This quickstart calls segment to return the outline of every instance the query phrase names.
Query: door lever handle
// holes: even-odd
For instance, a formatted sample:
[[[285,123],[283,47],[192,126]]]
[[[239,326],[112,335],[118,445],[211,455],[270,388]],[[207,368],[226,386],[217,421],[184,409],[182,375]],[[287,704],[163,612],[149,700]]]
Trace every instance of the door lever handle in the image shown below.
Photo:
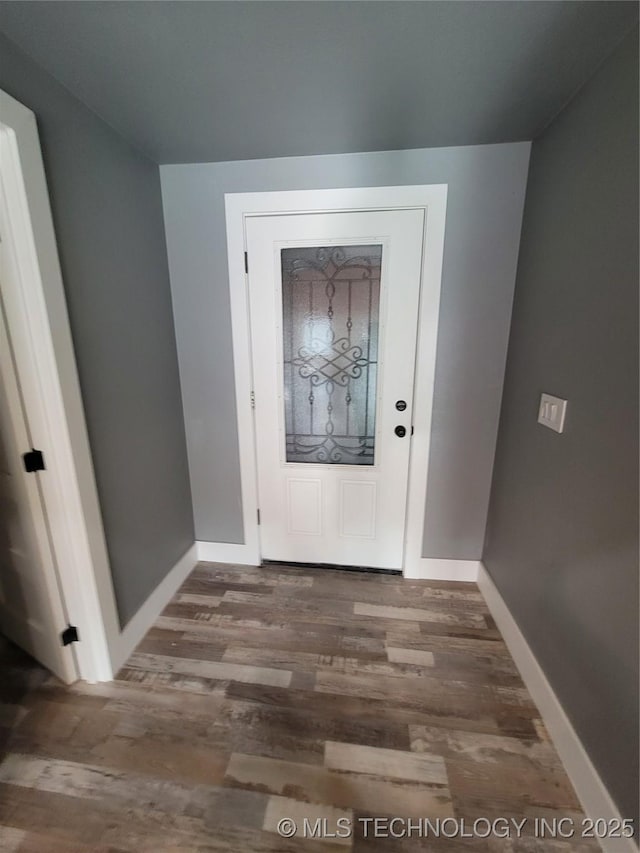
[[[397,436],[401,438],[405,436],[406,434],[406,429],[403,425],[399,425],[395,427],[394,431],[396,435]]]

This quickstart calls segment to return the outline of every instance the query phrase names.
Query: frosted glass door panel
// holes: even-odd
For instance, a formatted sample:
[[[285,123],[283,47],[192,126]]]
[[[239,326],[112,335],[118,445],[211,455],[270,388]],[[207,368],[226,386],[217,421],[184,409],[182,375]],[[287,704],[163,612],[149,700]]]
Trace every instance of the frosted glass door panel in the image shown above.
[[[382,245],[346,245],[339,246],[281,249],[283,314],[284,394],[287,462],[352,465],[373,465],[375,460],[376,393],[378,372],[378,338]]]

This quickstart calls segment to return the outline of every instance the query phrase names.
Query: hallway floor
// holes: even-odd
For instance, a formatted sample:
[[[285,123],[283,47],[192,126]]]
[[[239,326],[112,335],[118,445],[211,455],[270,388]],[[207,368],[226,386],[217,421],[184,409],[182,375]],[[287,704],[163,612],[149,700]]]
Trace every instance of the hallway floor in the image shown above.
[[[5,853],[84,853],[216,851],[263,853],[270,851],[433,851],[487,853],[597,851],[595,841],[537,839],[535,819],[573,818],[579,836],[582,816],[577,798],[476,585],[404,580],[395,576],[273,566],[257,569],[200,563],[112,684],[62,686],[10,646],[0,647],[2,674],[0,701],[0,849]],[[296,823],[299,835],[288,840],[278,835],[278,823],[285,818]]]

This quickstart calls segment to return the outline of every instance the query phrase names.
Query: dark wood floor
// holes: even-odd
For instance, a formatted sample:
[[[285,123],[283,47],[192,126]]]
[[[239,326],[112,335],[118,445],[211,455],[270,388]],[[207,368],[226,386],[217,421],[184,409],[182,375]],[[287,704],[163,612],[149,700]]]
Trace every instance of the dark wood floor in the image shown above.
[[[593,842],[535,839],[535,818],[582,817],[576,797],[529,695],[475,585],[408,581],[384,575],[270,566],[259,570],[201,563],[180,590],[112,684],[62,686],[10,647],[4,646],[0,725],[4,753],[0,769],[0,850],[34,853],[233,851],[434,851],[488,853],[591,851],[599,849]],[[351,838],[281,838],[276,828],[283,817],[297,821],[299,833],[323,817],[328,831],[354,829]],[[482,837],[489,819],[526,820],[521,838]],[[420,838],[417,819],[427,818],[456,837]],[[402,822],[373,824],[363,818],[398,816]]]

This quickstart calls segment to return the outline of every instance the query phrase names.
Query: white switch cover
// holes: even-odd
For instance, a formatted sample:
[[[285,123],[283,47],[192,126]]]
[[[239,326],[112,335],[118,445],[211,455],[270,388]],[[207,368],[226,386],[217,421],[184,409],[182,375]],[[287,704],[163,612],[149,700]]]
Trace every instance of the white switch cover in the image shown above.
[[[538,418],[538,423],[559,433],[563,432],[566,411],[567,401],[544,393],[541,396]]]

